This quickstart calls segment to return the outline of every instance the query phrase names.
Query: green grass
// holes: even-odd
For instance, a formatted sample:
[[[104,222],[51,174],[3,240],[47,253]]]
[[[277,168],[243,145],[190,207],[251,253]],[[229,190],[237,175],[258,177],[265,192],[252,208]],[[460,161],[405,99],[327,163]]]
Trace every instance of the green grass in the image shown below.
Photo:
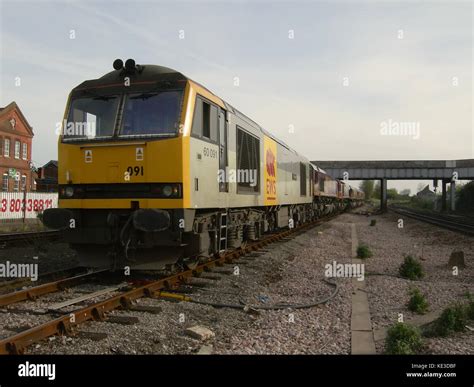
[[[466,307],[466,312],[467,316],[470,320],[474,320],[474,298],[468,291],[466,295],[466,296],[468,299],[468,304]]]
[[[357,257],[362,259],[366,259],[367,258],[372,257],[373,254],[367,245],[363,244],[360,244],[357,249]]]
[[[422,347],[422,340],[420,331],[416,328],[405,323],[397,323],[388,329],[385,345],[387,354],[400,355],[411,355],[419,353]]]
[[[407,305],[407,306],[409,310],[418,314],[424,314],[427,312],[429,305],[425,297],[418,288],[415,288],[410,290],[410,299]]]
[[[404,258],[404,262],[402,264],[399,269],[399,274],[404,278],[412,280],[417,280],[423,278],[424,274],[421,263],[410,255],[409,255]]]
[[[444,310],[438,319],[435,320],[427,329],[425,335],[429,337],[435,336],[439,336],[444,337],[456,332],[461,332],[465,330],[465,326],[468,322],[468,314],[469,310],[467,305],[457,304],[449,307]]]

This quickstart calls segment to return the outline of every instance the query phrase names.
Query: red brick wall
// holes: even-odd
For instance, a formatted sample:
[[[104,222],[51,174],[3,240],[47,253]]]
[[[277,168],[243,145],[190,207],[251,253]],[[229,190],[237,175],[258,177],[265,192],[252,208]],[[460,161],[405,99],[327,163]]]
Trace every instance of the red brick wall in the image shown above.
[[[32,144],[32,136],[23,120],[21,116],[15,109],[8,112],[0,112],[0,190],[3,190],[3,174],[8,172],[11,167],[19,171],[21,176],[26,175],[26,187],[27,191],[34,190],[34,178],[30,169],[29,162],[31,160]],[[5,157],[5,139],[10,139],[10,153],[9,157]],[[20,141],[20,152],[19,159],[15,158],[15,141]],[[9,185],[8,190],[11,191],[14,189],[14,179],[9,177]],[[23,144],[27,143],[27,150],[26,161],[23,157]],[[9,121],[14,118],[17,123],[13,129]],[[21,179],[20,181],[20,191],[21,189]]]
[[[57,181],[58,175],[58,168],[52,165],[49,165],[51,166],[39,168],[39,177],[42,178],[49,178],[56,179]]]

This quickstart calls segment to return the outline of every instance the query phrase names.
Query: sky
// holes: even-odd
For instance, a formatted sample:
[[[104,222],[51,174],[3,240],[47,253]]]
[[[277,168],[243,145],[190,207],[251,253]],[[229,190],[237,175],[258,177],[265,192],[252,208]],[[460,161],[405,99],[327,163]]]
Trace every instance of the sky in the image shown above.
[[[344,1],[332,2],[310,1],[79,1],[24,1],[0,0],[0,107],[16,101],[34,129],[33,160],[38,167],[57,156],[56,124],[62,120],[67,97],[71,89],[87,79],[95,79],[112,70],[112,60],[134,58],[138,64],[157,64],[175,69],[201,83],[311,160],[461,159],[474,157],[473,113],[473,2]],[[389,187],[417,189],[419,181],[389,183]]]

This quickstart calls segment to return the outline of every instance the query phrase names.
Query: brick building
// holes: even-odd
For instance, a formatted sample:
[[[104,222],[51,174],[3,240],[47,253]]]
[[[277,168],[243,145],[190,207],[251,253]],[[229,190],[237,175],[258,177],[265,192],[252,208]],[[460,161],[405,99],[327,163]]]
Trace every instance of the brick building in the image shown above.
[[[33,130],[15,102],[11,102],[8,106],[0,108],[0,171],[1,183],[0,187],[2,191],[12,191],[14,192],[26,190],[28,191],[35,190],[35,173],[31,171],[30,165],[32,148]]]
[[[39,175],[36,179],[36,191],[41,192],[57,192],[58,188],[58,162],[55,160],[51,160],[43,166],[39,168],[37,174]]]
[[[435,200],[436,196],[435,192],[434,192],[429,189],[429,185],[426,185],[425,188],[420,191],[415,195],[418,197],[427,200]]]

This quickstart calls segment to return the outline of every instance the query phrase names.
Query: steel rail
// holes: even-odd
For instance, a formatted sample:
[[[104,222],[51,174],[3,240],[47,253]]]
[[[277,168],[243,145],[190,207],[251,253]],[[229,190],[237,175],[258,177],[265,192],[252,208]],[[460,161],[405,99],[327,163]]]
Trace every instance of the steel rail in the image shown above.
[[[38,280],[41,283],[56,281],[81,274],[85,274],[86,272],[85,268],[73,267],[68,269],[57,271],[44,273],[39,276]],[[12,280],[0,281],[0,294],[5,294],[6,291],[18,289],[23,286],[32,285],[31,278],[18,278]]]
[[[464,223],[456,221],[430,215],[422,214],[416,211],[412,211],[409,209],[402,207],[389,207],[390,210],[401,215],[405,215],[412,218],[441,227],[454,231],[462,233],[469,235],[474,235],[474,225]]]
[[[0,242],[15,242],[27,240],[32,239],[55,239],[61,236],[60,232],[57,230],[50,230],[46,231],[23,232],[11,233],[0,233]]]
[[[74,285],[88,277],[90,277],[96,274],[104,272],[106,270],[100,270],[92,272],[86,273],[62,279],[36,286],[1,295],[0,296],[0,307],[4,307],[20,301],[29,300],[34,300],[40,296],[46,294],[53,293]]]
[[[76,326],[87,321],[101,321],[106,319],[106,313],[118,308],[128,309],[134,300],[144,297],[160,297],[161,292],[165,289],[175,289],[189,278],[198,276],[204,272],[210,271],[216,266],[220,267],[227,263],[231,263],[242,255],[255,251],[269,244],[277,241],[290,235],[302,232],[308,229],[333,219],[336,215],[330,217],[313,221],[295,228],[266,236],[264,239],[247,244],[236,250],[227,252],[208,262],[199,265],[193,269],[187,270],[119,294],[105,300],[80,309],[34,327],[7,338],[0,340],[0,354],[22,354],[29,345],[57,334],[71,334]],[[169,296],[165,292],[164,297]]]

